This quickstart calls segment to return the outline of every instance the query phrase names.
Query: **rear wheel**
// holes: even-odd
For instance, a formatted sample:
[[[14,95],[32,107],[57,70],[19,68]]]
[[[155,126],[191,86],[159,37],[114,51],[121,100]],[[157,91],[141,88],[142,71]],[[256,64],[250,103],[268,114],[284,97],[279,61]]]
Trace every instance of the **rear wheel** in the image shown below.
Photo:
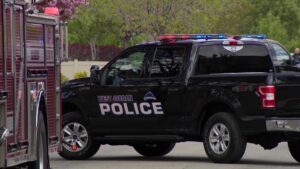
[[[226,113],[216,113],[210,117],[205,125],[203,135],[203,142],[206,153],[211,160],[218,163],[229,163],[238,162],[244,154],[246,147],[246,141],[242,135],[239,127],[236,121],[232,114]]]
[[[59,153],[59,155],[66,159],[71,160],[82,160],[87,159],[91,157],[99,150],[100,144],[94,141],[85,122],[80,116],[77,112],[71,112],[64,115],[63,114],[62,135],[62,141],[63,143],[62,152]]]
[[[288,142],[288,144],[289,150],[293,158],[298,162],[300,162],[300,140],[296,140],[298,141],[292,141]]]
[[[37,160],[32,162],[29,162],[28,164],[28,168],[33,169],[48,169],[49,167],[49,160],[48,151],[47,138],[46,129],[43,116],[40,114],[38,123],[38,127],[37,144],[37,150],[36,154],[37,156]]]
[[[134,146],[134,149],[140,154],[147,157],[162,156],[166,155],[166,154],[170,153],[175,146],[175,143],[163,143],[149,144],[145,143],[143,144],[139,144]]]

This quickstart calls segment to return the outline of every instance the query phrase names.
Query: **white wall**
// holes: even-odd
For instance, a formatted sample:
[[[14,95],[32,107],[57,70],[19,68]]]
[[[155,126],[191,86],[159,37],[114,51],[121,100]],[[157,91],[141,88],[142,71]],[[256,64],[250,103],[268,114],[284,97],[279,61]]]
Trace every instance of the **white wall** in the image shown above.
[[[108,63],[104,61],[83,61],[73,60],[75,61],[62,62],[61,65],[61,73],[65,76],[70,79],[74,79],[74,77],[75,73],[83,71],[87,72],[88,76],[90,76],[90,67],[93,65],[97,65],[101,68]]]

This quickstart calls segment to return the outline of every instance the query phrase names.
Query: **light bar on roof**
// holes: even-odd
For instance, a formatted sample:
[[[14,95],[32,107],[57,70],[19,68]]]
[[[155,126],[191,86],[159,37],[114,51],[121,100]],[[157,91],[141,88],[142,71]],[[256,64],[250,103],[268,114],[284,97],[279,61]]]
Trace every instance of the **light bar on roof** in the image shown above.
[[[255,34],[257,35],[253,34],[249,34],[251,35],[242,35],[242,38],[247,38],[260,39],[265,39],[268,37],[266,35],[262,34]]]
[[[213,39],[227,39],[227,35],[221,34],[165,34],[167,35],[163,35],[159,36],[159,40],[162,41],[166,41],[170,40],[170,41],[174,40],[174,41],[178,40],[182,40],[195,39],[193,40],[202,39],[206,39],[204,40]]]

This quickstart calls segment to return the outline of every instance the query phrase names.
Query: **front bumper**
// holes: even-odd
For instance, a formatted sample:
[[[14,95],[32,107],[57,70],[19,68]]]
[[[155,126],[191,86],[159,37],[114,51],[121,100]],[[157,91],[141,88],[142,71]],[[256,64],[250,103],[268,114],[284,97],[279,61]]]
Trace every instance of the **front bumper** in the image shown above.
[[[9,134],[9,130],[5,128],[0,128],[0,145],[5,141],[3,140],[7,140],[6,139]]]
[[[295,132],[300,132],[300,119],[289,119],[278,118],[274,119],[267,119],[266,122],[266,127],[267,131],[278,131]]]

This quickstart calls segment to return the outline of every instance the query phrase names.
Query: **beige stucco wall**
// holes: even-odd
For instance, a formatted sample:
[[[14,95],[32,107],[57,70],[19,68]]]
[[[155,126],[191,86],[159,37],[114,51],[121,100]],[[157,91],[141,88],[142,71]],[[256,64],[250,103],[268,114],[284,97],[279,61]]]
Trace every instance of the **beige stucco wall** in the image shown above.
[[[61,65],[61,70],[62,74],[70,79],[73,79],[75,73],[83,71],[87,72],[88,76],[90,76],[90,67],[93,65],[97,65],[101,68],[100,69],[105,65],[108,63],[107,62],[99,61],[83,61],[73,60],[75,61],[62,62]]]

